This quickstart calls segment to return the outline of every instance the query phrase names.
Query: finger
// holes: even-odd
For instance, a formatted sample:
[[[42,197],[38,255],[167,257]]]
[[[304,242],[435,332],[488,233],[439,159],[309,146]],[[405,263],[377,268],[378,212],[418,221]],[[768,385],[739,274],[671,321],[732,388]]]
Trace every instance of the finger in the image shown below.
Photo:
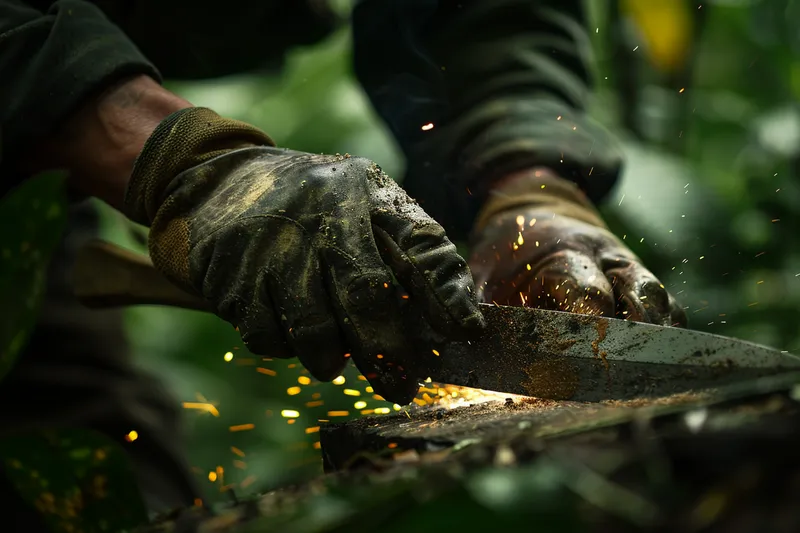
[[[411,401],[419,388],[417,376],[413,372],[409,358],[413,353],[413,349],[407,341],[408,333],[403,331],[403,320],[390,271],[379,259],[377,250],[364,250],[357,262],[338,250],[327,249],[324,255],[335,300],[334,306],[352,350],[352,358],[357,368],[369,381],[377,394],[394,403],[405,404]]]
[[[673,321],[672,317],[673,311],[670,296],[663,285],[651,272],[641,265],[638,261],[623,257],[610,260],[604,259],[603,264],[605,273],[612,284],[617,302],[617,310],[621,317],[626,319],[662,325],[671,325]]]
[[[688,319],[684,309],[680,305],[670,292],[669,294],[669,303],[671,311],[670,316],[671,323],[670,325],[674,327],[681,327],[686,328],[688,325]]]
[[[350,347],[354,363],[370,382],[377,393],[390,401],[404,404],[410,402],[419,388],[418,379],[410,367],[414,350],[409,341],[410,333],[403,328],[404,322],[391,271],[382,260],[375,241],[370,210],[372,199],[365,179],[355,179],[371,171],[372,164],[360,158],[351,158],[334,164],[314,167],[314,175],[307,178],[311,183],[334,173],[353,177],[346,195],[337,194],[333,201],[323,203],[330,208],[320,219],[321,234],[319,244],[334,311]]]
[[[262,251],[258,246],[245,247],[245,255],[238,261],[230,261],[227,254],[200,250],[196,257],[210,257],[208,264],[196,270],[206,272],[200,283],[204,297],[209,301],[216,303],[215,314],[231,323],[238,331],[248,349],[254,354],[274,358],[292,358],[294,355],[279,324],[269,293],[268,285],[264,276],[264,269],[260,269],[261,275],[255,275],[251,265],[259,264]],[[240,234],[231,232],[219,235],[215,241],[201,241],[198,246],[215,246],[216,250],[242,249],[241,245],[235,241],[242,238]]]
[[[415,303],[421,309],[430,325],[440,333],[451,336],[472,335],[485,325],[484,319],[477,305],[477,296],[472,275],[466,261],[459,255],[455,246],[446,236],[444,228],[437,223],[396,184],[382,173],[372,176],[369,182],[370,192],[373,199],[372,219],[382,255]]]
[[[289,346],[303,366],[319,381],[329,381],[340,375],[347,363],[345,338],[339,327],[336,314],[331,304],[328,289],[325,285],[319,260],[312,247],[302,245],[303,241],[292,242],[284,232],[280,261],[273,261],[268,276],[271,299],[280,317],[280,325]]]
[[[527,286],[523,284],[520,299],[525,299],[528,306],[576,313],[613,316],[614,307],[613,294],[610,284],[592,258],[585,254],[571,250],[564,250],[550,255],[538,264],[530,273]],[[527,298],[523,297],[527,293]]]

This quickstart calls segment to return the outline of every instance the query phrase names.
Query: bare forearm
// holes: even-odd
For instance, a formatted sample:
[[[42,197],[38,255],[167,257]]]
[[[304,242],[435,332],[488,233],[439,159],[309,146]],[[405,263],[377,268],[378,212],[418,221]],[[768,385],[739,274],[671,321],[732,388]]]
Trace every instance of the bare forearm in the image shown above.
[[[118,209],[122,207],[125,192],[135,160],[147,139],[158,124],[171,113],[192,106],[189,102],[166,90],[148,76],[138,76],[123,81],[111,87],[76,111],[51,138],[30,150],[23,160],[22,169],[27,172],[37,172],[50,169],[66,169],[69,173],[69,184],[82,192],[98,198]]]

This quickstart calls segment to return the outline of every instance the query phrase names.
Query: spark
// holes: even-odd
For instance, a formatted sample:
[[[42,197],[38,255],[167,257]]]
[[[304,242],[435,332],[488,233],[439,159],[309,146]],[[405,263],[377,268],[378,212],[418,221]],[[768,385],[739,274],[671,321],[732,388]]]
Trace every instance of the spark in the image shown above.
[[[208,480],[213,483],[217,481],[217,473],[214,471],[210,471],[208,474]]]
[[[286,409],[281,411],[281,416],[287,418],[296,418],[300,416],[300,415],[299,411]]]
[[[138,432],[134,430],[130,430],[125,436],[125,440],[128,442],[133,442],[138,439]]]
[[[368,385],[365,389],[365,392],[372,394],[374,391],[373,387],[369,386]]]
[[[524,225],[525,221],[525,219],[523,215],[519,215],[516,217],[516,221],[517,225],[522,226]]]
[[[387,407],[379,407],[374,410],[375,414],[388,414],[390,413],[390,409]]]
[[[224,361],[228,362],[232,361],[233,357],[234,357],[232,352],[228,351],[230,352],[226,352],[223,357]]]
[[[336,377],[332,382],[334,385],[342,385],[345,383],[346,379],[345,377],[340,375],[341,376]]]
[[[204,411],[209,413],[216,417],[219,417],[219,413],[216,407],[210,403],[206,402],[183,402],[182,404],[183,408],[188,409],[195,409]]]
[[[311,379],[309,377],[305,376],[300,376],[297,378],[297,382],[302,385],[308,385],[311,383]]]
[[[679,91],[679,93],[683,93],[685,90],[685,88],[681,88]]]
[[[254,424],[250,423],[248,424],[234,425],[229,427],[229,431],[234,432],[251,430],[255,428]]]
[[[245,457],[245,453],[240,449],[236,447],[232,446],[231,448],[231,452],[240,457]]]
[[[300,394],[300,393],[302,389],[298,386],[294,386],[287,389],[287,395],[291,396],[295,395]]]
[[[428,123],[424,125],[420,128],[424,131],[428,131],[434,128],[434,124],[432,123]]]
[[[524,244],[524,240],[522,235],[521,232],[518,232],[517,244],[520,246],[521,246]]]
[[[354,389],[344,389],[343,392],[345,395],[352,396],[360,396],[361,394],[362,393],[358,390]]]
[[[309,427],[305,429],[305,433],[308,434],[316,433],[319,432],[320,428],[320,426],[315,426],[313,427]]]
[[[320,449],[321,447],[321,443],[318,441],[317,441],[313,443],[313,447],[316,449]]]
[[[349,411],[343,410],[336,410],[332,411],[328,411],[327,415],[330,417],[340,417],[349,416]]]
[[[532,219],[531,219],[529,223],[529,227],[533,227],[535,225],[536,221],[536,219],[534,218]]]
[[[316,400],[312,401],[306,402],[305,406],[308,407],[316,407],[324,405],[324,401],[320,400]]]
[[[435,349],[433,349],[432,352],[435,356],[440,356],[440,353]]]
[[[262,367],[258,367],[257,366],[256,371],[263,374],[271,376],[276,376],[277,374],[275,371],[267,368]]]
[[[360,410],[366,408],[368,402],[361,400],[354,403],[354,408]]]

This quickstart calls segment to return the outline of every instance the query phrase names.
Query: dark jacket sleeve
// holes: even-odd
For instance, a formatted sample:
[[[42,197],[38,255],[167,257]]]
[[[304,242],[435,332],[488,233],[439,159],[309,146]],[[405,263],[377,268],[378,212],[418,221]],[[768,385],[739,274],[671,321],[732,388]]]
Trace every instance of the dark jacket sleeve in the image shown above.
[[[580,0],[363,0],[355,9],[353,17],[355,72],[377,110],[387,123],[408,159],[404,185],[429,213],[442,222],[453,237],[465,237],[493,179],[505,173],[531,166],[546,166],[582,187],[594,201],[601,201],[615,183],[621,167],[621,154],[611,135],[587,117],[584,110],[591,90],[590,47]]]
[[[78,0],[61,0],[53,3],[47,12],[41,12],[18,0],[0,0],[0,194],[5,193],[22,178],[13,174],[14,156],[53,131],[64,118],[87,98],[121,77],[137,74],[147,74],[159,80],[158,72],[116,26],[107,20],[101,11],[90,3]]]

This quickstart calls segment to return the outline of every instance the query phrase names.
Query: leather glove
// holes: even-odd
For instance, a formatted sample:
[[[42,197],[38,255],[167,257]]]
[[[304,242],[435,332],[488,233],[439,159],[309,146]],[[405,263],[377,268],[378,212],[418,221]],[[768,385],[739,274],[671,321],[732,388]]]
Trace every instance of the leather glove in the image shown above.
[[[408,403],[418,390],[418,380],[405,363],[415,332],[404,329],[404,290],[409,294],[409,306],[438,334],[466,338],[483,326],[470,271],[443,229],[373,162],[361,158],[311,154],[275,148],[269,136],[250,125],[222,118],[206,108],[190,108],[169,116],[150,137],[136,163],[124,203],[131,219],[150,226],[149,250],[154,265],[174,283],[208,300],[218,316],[234,324],[252,353],[273,357],[296,357],[318,380],[331,380],[341,372],[349,354],[380,396],[395,403]]]
[[[622,318],[663,325],[686,326],[686,314],[660,282],[618,238],[610,232],[593,206],[577,186],[545,169],[534,169],[510,175],[495,186],[478,217],[472,237],[474,245],[469,263],[474,275],[479,297],[484,301]]]

